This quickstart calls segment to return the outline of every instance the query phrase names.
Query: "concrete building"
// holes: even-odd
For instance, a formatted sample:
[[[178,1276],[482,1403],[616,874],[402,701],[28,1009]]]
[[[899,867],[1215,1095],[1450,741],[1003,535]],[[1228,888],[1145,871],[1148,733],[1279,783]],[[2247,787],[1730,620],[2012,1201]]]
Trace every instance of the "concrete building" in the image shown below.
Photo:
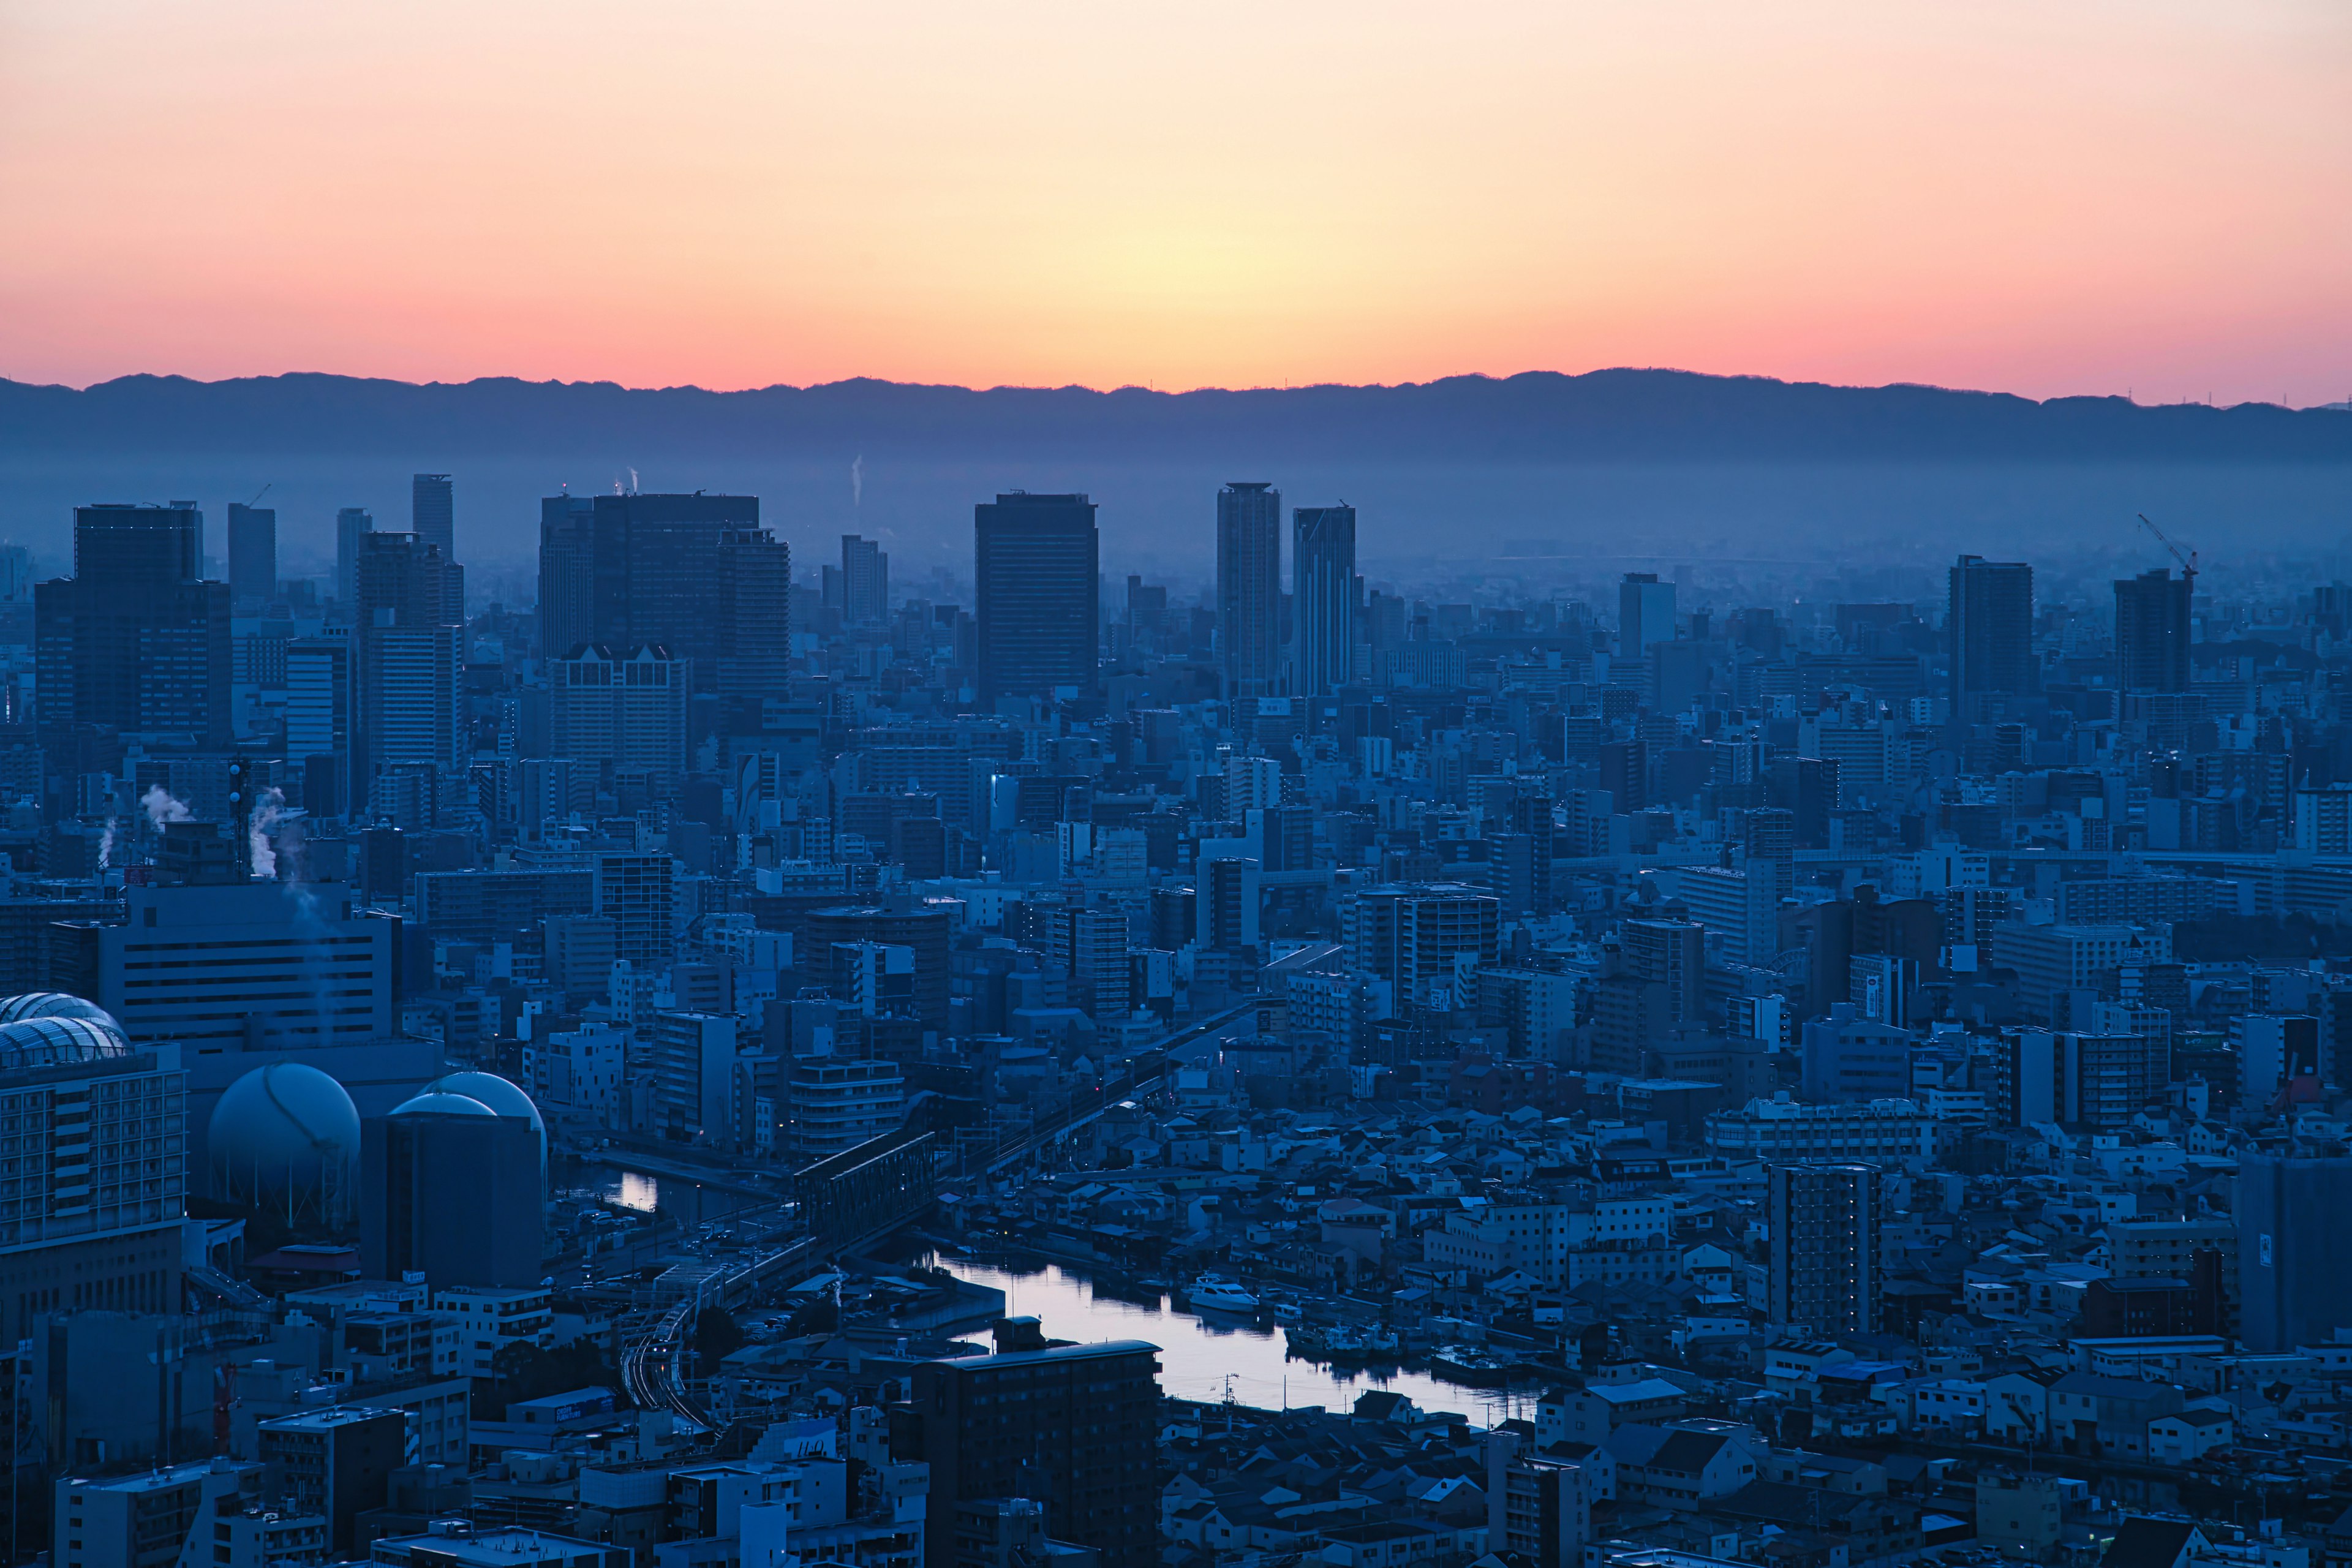
[[[1768,1204],[1770,1258],[1768,1321],[1775,1326],[1801,1328],[1815,1335],[1866,1334],[1878,1331],[1883,1285],[1881,1170],[1862,1163],[1812,1163],[1771,1166]]]

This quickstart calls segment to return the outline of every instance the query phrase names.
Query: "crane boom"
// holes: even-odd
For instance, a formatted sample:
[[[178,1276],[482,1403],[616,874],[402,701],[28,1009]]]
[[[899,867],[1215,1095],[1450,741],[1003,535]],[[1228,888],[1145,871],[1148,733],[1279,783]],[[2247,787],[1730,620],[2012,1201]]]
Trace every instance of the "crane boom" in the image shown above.
[[[2138,514],[2138,520],[2156,540],[2165,547],[2181,567],[2184,579],[2192,582],[2198,574],[2198,553],[2193,549],[2185,553],[2150,520],[2144,514]]]

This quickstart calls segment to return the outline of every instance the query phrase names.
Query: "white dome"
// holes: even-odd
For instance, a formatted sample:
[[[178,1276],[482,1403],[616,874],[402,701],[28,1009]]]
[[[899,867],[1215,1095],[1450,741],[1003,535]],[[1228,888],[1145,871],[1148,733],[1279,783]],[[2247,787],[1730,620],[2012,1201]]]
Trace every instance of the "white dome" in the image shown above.
[[[461,1071],[444,1076],[427,1086],[426,1093],[451,1093],[477,1100],[497,1114],[528,1120],[544,1141],[546,1125],[535,1104],[522,1089],[503,1077],[481,1071]]]
[[[495,1117],[498,1113],[481,1101],[461,1094],[444,1090],[429,1089],[402,1103],[387,1114],[393,1117],[428,1115],[449,1115]]]

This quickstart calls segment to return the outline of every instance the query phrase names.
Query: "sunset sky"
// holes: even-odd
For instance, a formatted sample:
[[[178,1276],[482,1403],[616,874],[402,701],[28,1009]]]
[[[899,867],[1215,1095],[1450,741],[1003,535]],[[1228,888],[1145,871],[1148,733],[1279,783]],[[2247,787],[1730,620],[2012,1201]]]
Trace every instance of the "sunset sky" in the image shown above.
[[[2352,397],[2352,8],[2339,0],[1518,0],[1454,3],[662,0],[0,0],[0,376],[80,384],[139,370],[215,377],[304,369],[438,380],[495,374],[732,387],[867,376],[970,384],[1274,384],[1637,364],[1852,382],[1920,381],[2018,391],[2312,403]]]

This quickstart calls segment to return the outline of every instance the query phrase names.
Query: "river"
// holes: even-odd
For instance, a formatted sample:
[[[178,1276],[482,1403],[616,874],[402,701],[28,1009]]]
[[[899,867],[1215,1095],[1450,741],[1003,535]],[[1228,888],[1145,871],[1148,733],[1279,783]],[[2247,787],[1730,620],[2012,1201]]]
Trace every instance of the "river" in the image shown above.
[[[1169,1395],[1207,1402],[1231,1396],[1241,1405],[1275,1409],[1310,1405],[1345,1412],[1360,1394],[1375,1388],[1402,1394],[1424,1411],[1456,1411],[1485,1426],[1512,1416],[1533,1417],[1536,1391],[1469,1388],[1418,1373],[1342,1369],[1288,1356],[1281,1331],[1234,1319],[1203,1319],[1164,1304],[1154,1308],[1095,1292],[1087,1279],[1050,1265],[1022,1274],[951,1257],[924,1259],[964,1279],[1004,1291],[1008,1314],[1036,1316],[1049,1337],[1087,1342],[1118,1339],[1144,1339],[1161,1347],[1161,1386]],[[656,1214],[688,1226],[724,1218],[746,1206],[746,1200],[691,1183],[565,1162],[559,1184],[643,1213]]]
[[[1532,1389],[1492,1390],[1464,1387],[1412,1371],[1375,1373],[1288,1358],[1281,1331],[1239,1321],[1204,1319],[1164,1306],[1154,1308],[1096,1293],[1085,1279],[1049,1265],[1035,1273],[1016,1273],[953,1258],[929,1260],[961,1279],[1004,1291],[1007,1314],[1035,1316],[1048,1337],[1088,1342],[1119,1339],[1144,1339],[1161,1347],[1161,1389],[1171,1396],[1209,1402],[1230,1396],[1239,1404],[1270,1409],[1318,1405],[1343,1414],[1360,1394],[1375,1389],[1402,1394],[1423,1411],[1460,1411],[1483,1426],[1511,1416],[1533,1417],[1537,1394]]]

